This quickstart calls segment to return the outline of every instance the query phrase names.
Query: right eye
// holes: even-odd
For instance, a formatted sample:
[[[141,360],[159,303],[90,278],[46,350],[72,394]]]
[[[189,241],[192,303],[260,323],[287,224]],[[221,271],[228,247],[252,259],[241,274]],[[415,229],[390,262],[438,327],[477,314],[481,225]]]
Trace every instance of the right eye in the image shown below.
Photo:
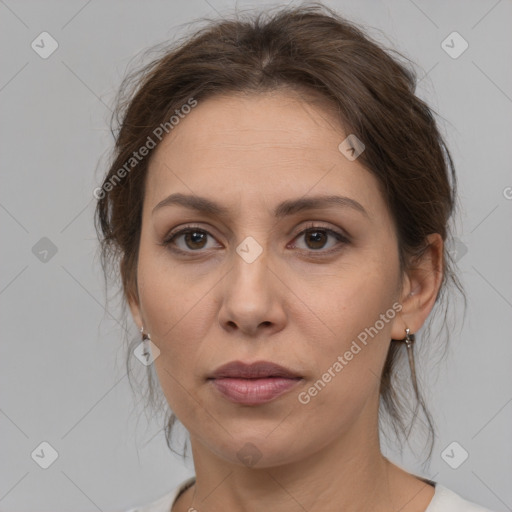
[[[190,225],[177,231],[172,233],[166,238],[162,244],[163,245],[170,248],[173,252],[184,253],[199,252],[206,247],[207,238],[212,235],[208,232],[196,226]],[[181,247],[176,241],[182,241]]]

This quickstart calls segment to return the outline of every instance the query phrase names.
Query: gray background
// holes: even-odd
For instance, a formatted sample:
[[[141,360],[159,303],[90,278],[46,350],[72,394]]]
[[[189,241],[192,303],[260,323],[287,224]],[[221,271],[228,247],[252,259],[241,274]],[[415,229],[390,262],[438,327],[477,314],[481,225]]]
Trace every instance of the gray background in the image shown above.
[[[0,1],[0,34],[3,72],[0,79],[1,165],[0,219],[2,228],[0,294],[2,318],[2,355],[0,359],[1,439],[0,511],[116,511],[152,500],[167,492],[194,471],[190,459],[185,465],[167,449],[159,421],[147,421],[133,399],[124,367],[124,348],[118,310],[104,311],[105,298],[92,219],[94,204],[92,192],[99,183],[112,142],[108,124],[114,95],[130,60],[146,47],[184,33],[184,24],[198,17],[229,13],[236,4],[228,0],[148,1]],[[408,450],[402,459],[391,451],[387,455],[411,471],[428,476],[468,498],[498,511],[512,510],[512,390],[511,363],[512,273],[510,269],[512,187],[512,2],[508,1],[334,1],[326,3],[351,19],[382,31],[368,29],[371,35],[405,53],[419,66],[419,92],[445,120],[441,126],[458,169],[462,210],[457,233],[459,266],[470,299],[464,327],[451,336],[451,351],[441,364],[422,365],[428,403],[440,429],[430,468],[424,472]],[[30,46],[42,31],[48,31],[60,46],[48,59],[42,59]],[[455,30],[469,43],[469,48],[455,60],[444,51],[440,43]],[[470,454],[468,460],[453,470],[440,455],[455,440]],[[47,469],[42,469],[30,455],[45,440],[58,452],[58,459]],[[42,253],[49,244],[40,238],[49,238],[58,252]],[[240,0],[238,8],[256,5]],[[130,323],[130,337],[138,334]]]

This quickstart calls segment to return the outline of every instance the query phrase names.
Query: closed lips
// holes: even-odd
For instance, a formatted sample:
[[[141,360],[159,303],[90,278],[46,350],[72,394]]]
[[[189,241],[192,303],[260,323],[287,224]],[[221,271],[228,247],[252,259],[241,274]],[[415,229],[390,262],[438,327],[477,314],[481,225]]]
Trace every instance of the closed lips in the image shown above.
[[[266,361],[261,361],[253,363],[246,363],[239,361],[233,361],[220,367],[211,374],[208,378],[211,379],[230,378],[251,379],[274,378],[279,377],[293,379],[300,379],[301,377],[296,373],[278,364]]]
[[[295,387],[302,378],[295,372],[274,363],[266,361],[261,361],[249,364],[237,360],[220,367],[207,378],[212,384],[214,389],[225,399],[240,406],[261,406],[272,401],[285,394]]]

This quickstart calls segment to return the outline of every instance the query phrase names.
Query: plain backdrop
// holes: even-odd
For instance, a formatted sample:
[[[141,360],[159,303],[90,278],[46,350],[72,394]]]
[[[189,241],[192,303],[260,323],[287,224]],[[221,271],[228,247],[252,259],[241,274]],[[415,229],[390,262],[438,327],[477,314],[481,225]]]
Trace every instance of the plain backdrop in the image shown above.
[[[149,46],[187,34],[186,24],[201,16],[217,17],[232,13],[236,3],[227,0],[133,1],[43,1],[1,0],[0,5],[0,31],[2,70],[0,77],[1,161],[0,216],[2,230],[0,290],[2,336],[0,366],[0,511],[117,511],[157,499],[194,472],[190,458],[185,464],[166,447],[161,421],[147,421],[131,392],[124,365],[124,332],[118,309],[107,310],[93,222],[94,199],[92,193],[100,182],[113,141],[109,125],[114,96],[130,62]],[[512,401],[511,344],[512,312],[511,229],[512,195],[512,4],[511,0],[449,1],[394,0],[386,1],[338,1],[325,2],[350,19],[369,27],[368,34],[404,53],[417,64],[418,92],[442,117],[439,122],[455,161],[460,183],[461,212],[454,250],[468,297],[467,317],[463,327],[451,335],[449,355],[429,369],[423,360],[424,392],[439,429],[429,470],[424,472],[417,457],[406,448],[403,457],[384,445],[390,459],[496,511],[512,510]],[[458,458],[467,451],[468,458],[454,470],[442,455],[446,448]],[[455,37],[452,47],[469,46],[455,59],[442,43]],[[238,2],[238,8],[274,6],[288,2]],[[42,454],[58,457],[46,470],[41,467]],[[44,59],[40,54],[58,44],[58,48]],[[138,334],[133,325],[128,324],[131,338]]]

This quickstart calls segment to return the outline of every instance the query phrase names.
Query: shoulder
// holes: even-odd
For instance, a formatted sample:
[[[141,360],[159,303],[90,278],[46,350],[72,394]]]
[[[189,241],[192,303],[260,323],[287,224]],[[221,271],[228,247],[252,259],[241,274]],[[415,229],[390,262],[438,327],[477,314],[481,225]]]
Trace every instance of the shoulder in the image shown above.
[[[180,493],[194,483],[196,477],[190,477],[174,489],[171,492],[167,493],[151,503],[124,511],[125,512],[170,512],[173,504]]]
[[[425,512],[495,512],[469,501],[453,491],[437,483],[435,484],[435,493],[430,503]],[[194,483],[196,477],[191,477],[183,482],[177,487],[168,493],[156,500],[146,505],[127,510],[124,512],[170,512],[173,504],[180,493]]]
[[[469,501],[453,491],[437,483],[436,483],[434,495],[431,502],[425,511],[426,512],[492,512],[492,511],[477,504]]]

